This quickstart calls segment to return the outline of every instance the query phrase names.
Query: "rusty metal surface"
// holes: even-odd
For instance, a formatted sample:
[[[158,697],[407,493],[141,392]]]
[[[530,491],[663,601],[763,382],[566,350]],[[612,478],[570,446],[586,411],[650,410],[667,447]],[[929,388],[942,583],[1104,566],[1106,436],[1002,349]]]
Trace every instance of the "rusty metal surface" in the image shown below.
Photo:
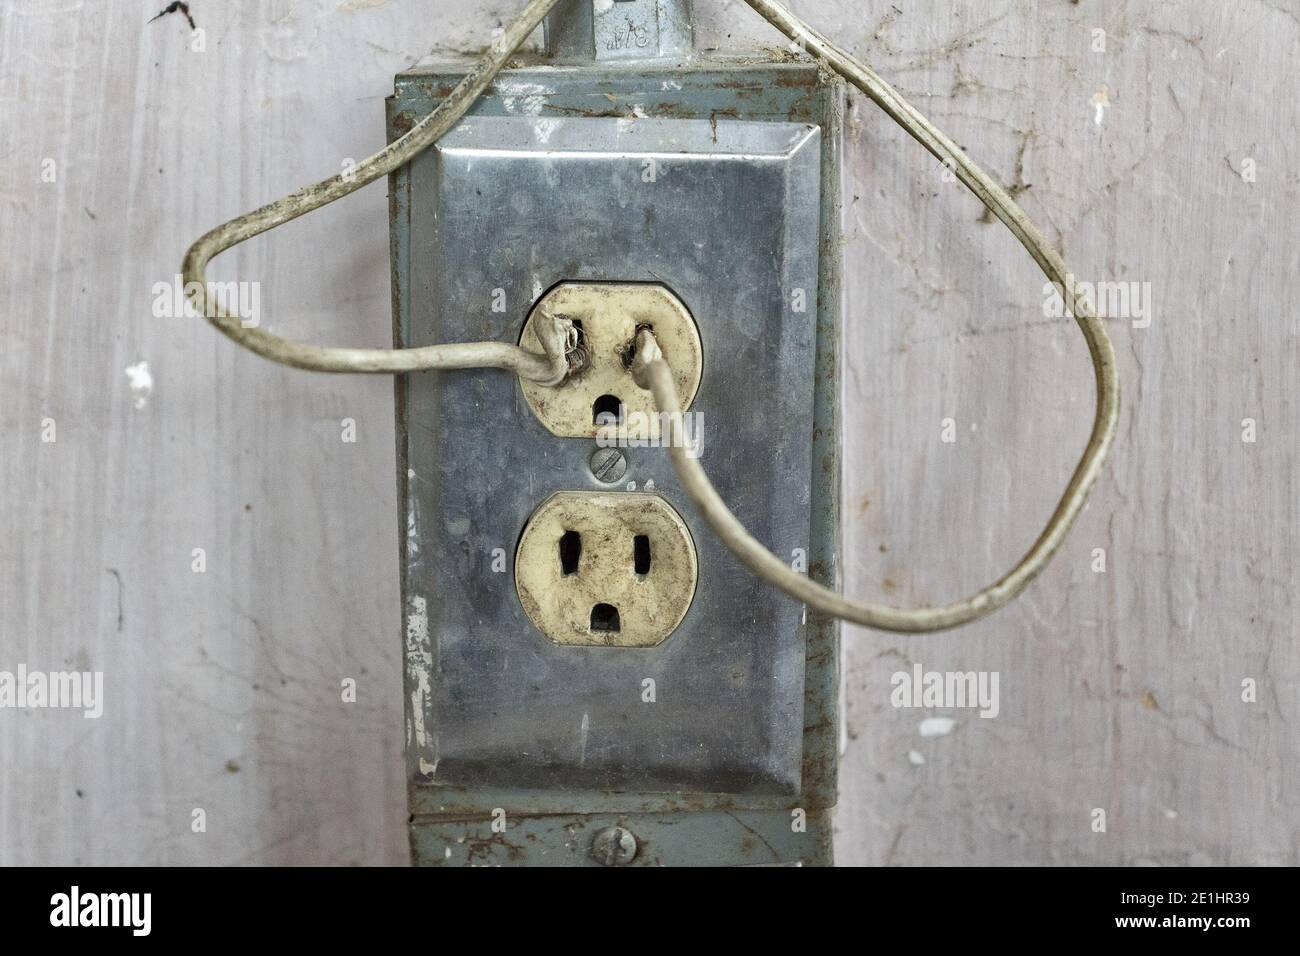
[[[840,175],[839,140],[843,117],[843,92],[837,83],[825,81],[812,66],[777,55],[769,59],[741,58],[708,62],[694,72],[598,70],[543,66],[513,69],[475,109],[480,115],[512,115],[522,91],[533,90],[529,108],[541,116],[660,116],[708,119],[713,125],[731,118],[815,123],[823,128],[822,251],[818,289],[817,368],[815,396],[812,538],[809,551],[809,573],[826,584],[837,580],[839,471],[838,390]],[[493,808],[507,808],[515,820],[559,814],[636,813],[660,815],[669,821],[718,807],[737,812],[766,808],[787,814],[796,807],[812,813],[834,805],[838,732],[838,627],[812,618],[807,627],[803,764],[798,797],[693,793],[625,793],[432,786],[422,782],[418,761],[412,767],[410,794],[416,862],[438,862],[414,834],[428,832],[447,819],[487,820]],[[454,83],[455,69],[419,70],[399,77],[390,110],[390,135],[398,135]],[[409,276],[401,267],[410,253],[403,225],[409,209],[409,180],[405,170],[392,179],[395,325],[400,340],[406,333]],[[399,383],[399,486],[405,502],[407,486],[405,383]],[[418,690],[415,678],[408,680],[408,691]],[[829,860],[829,840],[820,861]],[[720,852],[727,840],[713,841]]]
[[[416,822],[411,829],[412,854],[421,863],[432,866],[588,866],[608,866],[608,849],[601,840],[611,829],[626,831],[636,842],[630,860],[616,865],[639,867],[676,866],[731,866],[828,865],[832,858],[832,828],[830,811],[801,814],[797,811],[779,810],[766,812],[692,812],[673,816],[599,813],[516,818],[506,815]]]

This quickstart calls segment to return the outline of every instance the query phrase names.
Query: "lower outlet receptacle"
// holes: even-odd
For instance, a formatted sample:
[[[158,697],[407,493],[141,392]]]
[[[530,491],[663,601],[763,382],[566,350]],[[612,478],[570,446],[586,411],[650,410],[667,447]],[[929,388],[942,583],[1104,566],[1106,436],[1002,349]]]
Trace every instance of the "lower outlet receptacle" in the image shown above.
[[[694,596],[699,575],[695,544],[682,518],[668,502],[657,494],[622,492],[560,492],[551,496],[534,512],[523,531],[516,554],[515,577],[519,598],[531,622],[551,641],[560,645],[636,648],[658,646],[670,636],[686,616]]]

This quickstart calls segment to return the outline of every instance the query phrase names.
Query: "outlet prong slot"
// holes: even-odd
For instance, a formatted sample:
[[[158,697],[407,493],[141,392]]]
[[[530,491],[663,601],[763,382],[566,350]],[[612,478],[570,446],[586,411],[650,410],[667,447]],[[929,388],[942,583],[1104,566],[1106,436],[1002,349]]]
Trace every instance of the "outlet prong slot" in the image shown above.
[[[648,535],[639,534],[634,537],[633,555],[634,559],[634,571],[640,578],[649,574],[651,567],[651,554],[650,539]]]
[[[580,533],[572,530],[566,530],[559,540],[559,553],[563,575],[568,576],[578,573],[582,546]]]
[[[599,603],[592,608],[590,620],[590,631],[594,633],[618,633],[621,629],[620,615],[617,608],[612,605],[604,603]]]
[[[619,397],[611,395],[601,395],[593,404],[593,424],[600,426],[611,424],[621,424],[623,415],[623,402]]]

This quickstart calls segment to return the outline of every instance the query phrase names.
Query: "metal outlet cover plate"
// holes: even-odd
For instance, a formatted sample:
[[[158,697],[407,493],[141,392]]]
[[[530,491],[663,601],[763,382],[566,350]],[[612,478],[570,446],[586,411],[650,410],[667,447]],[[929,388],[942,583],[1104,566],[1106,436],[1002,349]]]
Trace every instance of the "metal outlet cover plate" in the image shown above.
[[[530,513],[555,491],[605,490],[588,468],[595,442],[554,437],[531,415],[516,381],[498,371],[411,376],[406,385],[408,672],[410,739],[416,782],[478,787],[746,794],[798,793],[802,769],[805,639],[802,608],[745,572],[696,518],[661,448],[628,449],[623,488],[662,495],[685,517],[699,548],[699,587],[692,609],[669,641],[647,649],[556,647],[531,626],[515,592],[512,573],[493,557],[511,554]],[[553,286],[567,280],[663,282],[692,310],[703,341],[706,373],[693,410],[703,416],[704,462],[723,497],[760,540],[781,556],[809,547],[822,158],[819,127],[803,124],[697,120],[471,116],[414,162],[408,173],[410,213],[406,346],[477,340],[517,340],[531,305]]]

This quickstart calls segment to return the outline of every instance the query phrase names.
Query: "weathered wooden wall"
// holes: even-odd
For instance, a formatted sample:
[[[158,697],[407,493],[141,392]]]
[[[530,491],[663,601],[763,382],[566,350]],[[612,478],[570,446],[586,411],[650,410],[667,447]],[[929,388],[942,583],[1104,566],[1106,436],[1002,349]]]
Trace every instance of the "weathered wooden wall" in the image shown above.
[[[504,0],[330,0],[190,1],[208,46],[197,53],[179,16],[145,24],[161,1],[0,0],[0,668],[104,670],[108,704],[97,722],[65,711],[0,711],[0,863],[399,863],[405,860],[391,383],[284,371],[243,353],[196,320],[153,317],[153,283],[169,280],[196,232],[370,153],[383,142],[382,102],[396,72],[432,49],[474,49],[518,4]],[[1111,319],[1126,391],[1117,453],[1068,546],[1022,600],[990,620],[948,635],[908,638],[850,632],[847,656],[848,741],[839,818],[841,860],[854,863],[1300,863],[1296,585],[1300,119],[1293,79],[1300,50],[1300,6],[1291,0],[1202,3],[980,0],[959,4],[809,0],[794,5],[877,67],[1015,191],[1084,279],[1150,284],[1150,327]],[[906,602],[941,602],[993,579],[1023,553],[1046,518],[1084,442],[1093,401],[1084,345],[1069,323],[1045,316],[1041,277],[1006,233],[868,103],[854,110],[848,235],[846,569],[851,593]],[[218,260],[213,276],[260,278],[267,326],[318,343],[384,345],[389,334],[385,187],[380,185]],[[921,737],[922,713],[890,706],[891,674],[912,668],[999,672],[1002,709],[993,720],[954,710],[949,734]],[[777,40],[741,3],[699,0],[705,44],[727,46]],[[356,679],[357,703],[340,701],[343,679]],[[193,809],[206,810],[207,833],[191,832]],[[1093,832],[1094,808],[1107,811],[1107,832]],[[342,420],[356,421],[356,442],[342,441]],[[1257,441],[1243,442],[1243,419],[1256,421]]]

